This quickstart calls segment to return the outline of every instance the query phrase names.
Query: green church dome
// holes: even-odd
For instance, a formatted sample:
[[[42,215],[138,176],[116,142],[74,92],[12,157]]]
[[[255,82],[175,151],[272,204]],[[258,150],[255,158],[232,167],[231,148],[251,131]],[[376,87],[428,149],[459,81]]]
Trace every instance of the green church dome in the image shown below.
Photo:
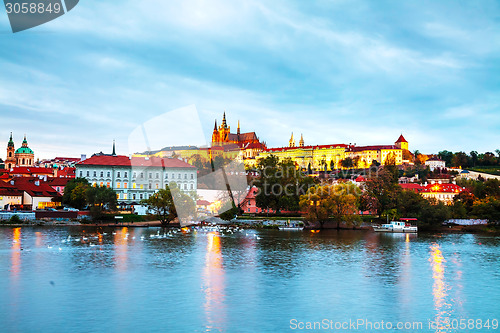
[[[15,152],[15,154],[34,154],[33,150],[32,150],[28,147],[22,147],[18,148]]]

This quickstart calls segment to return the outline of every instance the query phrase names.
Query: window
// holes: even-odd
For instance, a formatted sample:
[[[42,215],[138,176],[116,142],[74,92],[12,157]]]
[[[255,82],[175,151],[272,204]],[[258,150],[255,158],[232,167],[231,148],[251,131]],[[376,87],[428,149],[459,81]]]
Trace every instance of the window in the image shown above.
[[[117,177],[120,177],[120,172],[118,170],[117,174]]]
[[[141,171],[140,176],[141,179],[142,177],[143,179],[144,175]]]
[[[156,188],[157,190],[159,188],[159,184],[157,182],[155,186]]]
[[[194,179],[194,174],[191,174],[191,179]]]
[[[126,172],[124,172],[124,176],[125,178],[128,177],[128,173]]]
[[[124,185],[125,190],[128,186],[128,183],[125,182]]]
[[[117,182],[116,185],[117,188],[120,188],[121,187],[121,183],[119,182]]]
[[[125,192],[123,195],[123,199],[127,200],[125,199],[127,199],[127,195]]]
[[[157,171],[156,175],[156,179],[159,179],[159,173]]]
[[[184,184],[184,190],[187,190],[187,184]]]
[[[180,172],[178,175],[178,179],[181,179],[182,178]]]
[[[184,174],[184,179],[187,179],[187,174]]]
[[[192,184],[190,184],[190,189],[193,190],[194,189],[194,185]]]
[[[137,174],[136,176],[136,172],[133,173],[133,178],[136,178]]]
[[[100,187],[104,186],[103,185],[103,182],[100,182]]]
[[[118,199],[120,199],[120,195],[118,192],[116,195],[117,200]]]
[[[107,182],[107,183],[106,187],[109,188],[110,188],[110,182]]]
[[[79,174],[80,177],[83,177],[83,171],[80,171]]]
[[[137,199],[136,198],[136,194],[133,194],[133,200]]]
[[[87,171],[86,174],[87,177],[90,177],[90,171]]]
[[[149,179],[150,179],[154,178],[152,177],[152,173],[149,173]]]
[[[140,186],[140,189],[143,189],[144,187],[142,183]]]
[[[149,190],[150,189],[152,189],[152,185],[150,182],[148,185]]]
[[[172,174],[172,179],[175,179],[175,174]]]
[[[143,198],[143,194],[141,193],[139,197],[142,201]]]
[[[100,173],[100,174],[101,179],[104,175],[104,173],[102,170]]]
[[[168,174],[166,172],[165,176],[165,179],[168,179]]]
[[[134,184],[132,185],[134,190],[136,187],[136,183],[132,183]]]
[[[97,177],[97,173],[95,170],[93,173],[94,178],[95,177]]]
[[[108,179],[111,175],[109,171],[108,170],[107,174]]]

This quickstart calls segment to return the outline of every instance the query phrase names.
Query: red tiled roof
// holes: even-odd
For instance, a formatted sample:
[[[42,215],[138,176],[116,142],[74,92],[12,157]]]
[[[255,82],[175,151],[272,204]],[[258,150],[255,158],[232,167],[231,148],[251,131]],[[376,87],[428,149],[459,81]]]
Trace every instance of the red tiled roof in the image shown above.
[[[48,178],[47,179],[47,184],[49,184],[51,186],[58,186],[62,187],[66,186],[67,182],[71,180],[71,178],[52,177]]]
[[[7,182],[0,181],[0,195],[7,196],[22,196],[22,193],[14,186]]]
[[[415,183],[407,183],[405,184],[399,184],[402,188],[404,190],[411,190],[416,192],[420,192],[424,190],[424,187],[419,184]]]
[[[346,148],[349,146],[345,144],[332,144],[330,145],[312,145],[301,147],[298,146],[294,147],[290,147],[270,148],[264,150],[267,152],[275,152],[291,150],[300,149],[308,150],[311,149],[331,149],[339,147],[342,148]]]
[[[195,167],[181,160],[174,158],[161,158],[153,157],[149,158],[139,157],[134,157],[130,158],[126,156],[120,155],[113,156],[111,155],[93,155],[93,156],[81,162],[77,163],[77,165],[85,165],[108,166],[124,166],[147,167],[155,167],[178,168],[195,168]]]
[[[407,141],[403,136],[402,134],[401,134],[397,141],[396,142],[396,143],[405,142],[407,143]]]
[[[15,167],[11,169],[5,169],[4,172],[11,174],[28,174],[33,175],[37,174],[42,175],[51,175],[53,174],[53,170],[52,168],[38,167]]]
[[[197,200],[196,204],[198,205],[196,206],[207,206],[211,204],[212,203],[206,200]]]
[[[464,191],[464,189],[456,184],[451,184],[447,183],[445,184],[429,184],[424,188],[422,192],[443,193],[459,193],[463,191]]]
[[[352,146],[349,151],[359,152],[360,151],[373,150],[377,151],[380,150],[395,149],[399,149],[399,148],[393,145],[374,145],[370,146]]]
[[[37,178],[17,177],[14,181],[14,186],[17,190],[28,193],[32,197],[59,197],[60,195],[48,184]]]

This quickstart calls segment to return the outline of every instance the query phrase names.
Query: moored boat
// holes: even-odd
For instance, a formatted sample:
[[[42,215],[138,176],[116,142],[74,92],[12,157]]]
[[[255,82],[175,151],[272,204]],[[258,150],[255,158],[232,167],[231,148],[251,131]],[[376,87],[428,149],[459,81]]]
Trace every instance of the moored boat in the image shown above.
[[[414,225],[407,221],[391,221],[390,223],[379,225],[375,225],[373,226],[373,230],[377,232],[383,232],[404,233],[417,233],[418,231],[418,227]]]

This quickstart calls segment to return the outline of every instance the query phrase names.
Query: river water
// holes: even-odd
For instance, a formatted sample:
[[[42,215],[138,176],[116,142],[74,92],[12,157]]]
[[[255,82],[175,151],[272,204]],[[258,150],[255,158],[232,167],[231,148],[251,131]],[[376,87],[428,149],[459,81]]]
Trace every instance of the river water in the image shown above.
[[[283,232],[272,230],[250,230],[231,233],[202,231],[166,234],[158,228],[132,228],[102,229],[79,227],[41,228],[0,228],[0,332],[284,332],[307,331],[364,332],[499,332],[500,313],[500,237],[468,234],[382,234],[360,231]]]

